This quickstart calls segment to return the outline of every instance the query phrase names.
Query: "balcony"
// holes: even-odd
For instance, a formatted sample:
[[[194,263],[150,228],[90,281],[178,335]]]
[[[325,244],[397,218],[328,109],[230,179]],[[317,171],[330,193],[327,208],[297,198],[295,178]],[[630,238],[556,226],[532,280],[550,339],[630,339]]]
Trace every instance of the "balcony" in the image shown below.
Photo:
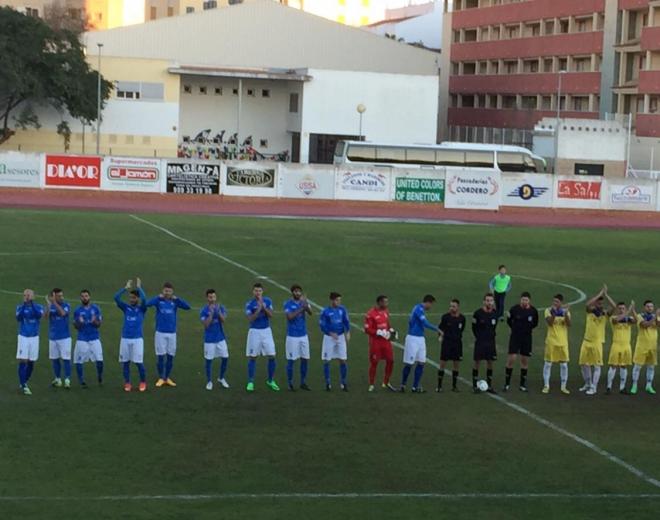
[[[640,94],[660,94],[660,70],[653,70],[651,71],[640,71],[639,76],[638,90]]]
[[[510,94],[553,94],[557,92],[558,86],[558,73],[534,73],[532,74],[493,75],[481,75],[451,76],[449,82],[449,92],[455,94],[467,93]],[[600,82],[601,76],[599,72],[577,72],[565,74],[562,79],[562,90],[564,94],[577,94],[581,95],[598,94],[600,90]]]
[[[448,113],[448,124],[452,126],[470,126],[504,128],[533,129],[536,123],[545,117],[556,117],[556,111],[541,110],[507,109],[463,108],[449,108]],[[587,112],[561,111],[561,118],[598,119],[599,115],[597,112]]]
[[[645,51],[649,50],[654,51],[660,50],[660,26],[655,27],[647,27],[643,28],[641,38],[641,50]]]
[[[602,31],[597,32],[570,34],[490,41],[459,43],[451,44],[450,55],[452,61],[471,61],[491,59],[510,59],[549,56],[586,55],[602,53],[603,39]]]

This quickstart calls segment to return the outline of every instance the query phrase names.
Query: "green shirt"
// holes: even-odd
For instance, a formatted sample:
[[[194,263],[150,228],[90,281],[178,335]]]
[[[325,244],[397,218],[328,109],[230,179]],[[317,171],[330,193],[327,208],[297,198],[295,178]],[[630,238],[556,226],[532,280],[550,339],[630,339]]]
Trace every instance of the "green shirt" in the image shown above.
[[[507,292],[510,288],[511,278],[508,274],[503,276],[499,274],[496,274],[491,281],[491,287],[494,291],[499,293],[503,293]]]

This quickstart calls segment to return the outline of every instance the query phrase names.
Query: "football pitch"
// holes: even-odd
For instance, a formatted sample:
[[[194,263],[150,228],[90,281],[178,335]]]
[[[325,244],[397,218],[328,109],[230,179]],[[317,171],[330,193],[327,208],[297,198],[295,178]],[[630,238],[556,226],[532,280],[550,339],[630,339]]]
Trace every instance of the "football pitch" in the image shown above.
[[[604,395],[605,370],[598,396],[582,396],[577,354],[584,329],[584,296],[593,294],[606,282],[615,300],[660,298],[659,271],[660,239],[655,231],[621,231],[140,214],[136,207],[135,215],[65,211],[0,210],[0,325],[3,356],[0,373],[0,518],[293,518],[525,518],[658,518],[660,507],[660,399],[641,392],[638,396]],[[500,263],[506,263],[513,278],[512,306],[523,289],[531,292],[535,306],[545,308],[558,291],[573,303],[569,397],[558,393],[559,367],[554,367],[551,395],[540,394],[544,323],[537,328],[529,378],[530,394],[517,391],[519,368],[514,371],[513,390],[497,397],[475,394],[462,382],[459,393],[435,394],[436,368],[428,362],[423,382],[428,394],[367,392],[367,337],[355,329],[349,347],[349,393],[324,391],[317,314],[309,321],[312,356],[308,380],[313,392],[287,392],[284,349],[285,319],[281,310],[291,284],[300,283],[315,304],[326,306],[329,291],[339,291],[356,327],[379,293],[388,294],[394,327],[405,333],[408,312],[427,292],[439,299],[430,315],[436,323],[452,297],[459,297],[465,314],[478,309],[489,278]],[[32,397],[17,393],[15,308],[25,287],[34,288],[40,304],[48,290],[62,286],[68,302],[77,307],[79,289],[88,288],[105,315],[101,333],[105,356],[105,386],[96,386],[91,363],[85,367],[90,390],[79,389],[74,372],[72,391],[51,388],[46,325],[42,320],[40,357],[31,381]],[[158,293],[162,283],[169,280],[194,309],[179,313],[178,349],[173,375],[179,387],[155,389],[154,318],[150,308],[145,324],[145,360],[149,390],[145,393],[123,393],[121,369],[117,360],[122,314],[111,301],[114,293],[136,275],[142,278],[148,297]],[[279,356],[276,377],[283,391],[276,393],[265,387],[265,360],[258,360],[256,392],[245,393],[247,321],[242,310],[255,281],[261,281],[277,312],[272,324]],[[232,389],[206,391],[199,311],[211,286],[229,311],[226,327],[230,352],[228,379]],[[503,386],[508,328],[500,324],[494,382],[498,391]],[[461,376],[470,379],[472,342],[467,330]],[[427,334],[428,356],[437,363],[440,348],[433,334]],[[401,372],[401,351],[397,349],[393,383],[398,386]],[[338,370],[333,364],[332,377],[337,388]]]

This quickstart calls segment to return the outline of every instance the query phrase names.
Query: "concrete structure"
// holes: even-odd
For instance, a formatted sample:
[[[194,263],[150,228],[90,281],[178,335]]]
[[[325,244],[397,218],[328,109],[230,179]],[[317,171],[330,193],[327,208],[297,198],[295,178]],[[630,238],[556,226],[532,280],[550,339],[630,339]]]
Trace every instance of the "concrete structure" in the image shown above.
[[[441,120],[446,113],[449,126],[463,126],[530,129],[542,118],[555,115],[559,105],[563,117],[595,119],[613,113],[633,113],[638,136],[656,136],[660,134],[660,120],[658,114],[658,96],[660,89],[660,3],[655,0],[454,0],[453,12],[446,14],[444,44],[448,74],[444,76],[443,83],[449,91],[448,106],[441,108]]]
[[[438,81],[438,54],[332,22],[267,0],[159,20],[141,25],[87,33],[84,37],[91,65],[97,65],[98,44],[103,44],[101,69],[104,76],[115,82],[115,91],[103,114],[101,149],[102,153],[173,156],[185,137],[193,137],[207,128],[212,136],[225,131],[225,136],[238,133],[239,142],[251,135],[257,152],[271,155],[287,149],[300,162],[328,162],[338,138],[359,138],[358,104],[367,106],[363,118],[363,137],[369,140],[435,143],[437,135]],[[42,116],[43,128],[38,131],[20,131],[2,147],[26,150],[62,151],[62,139],[53,131],[57,123],[68,116],[49,112]],[[81,151],[84,131],[78,121],[72,121],[72,152]],[[94,138],[87,127],[84,136],[86,152],[93,151]]]
[[[85,5],[87,0],[0,0],[0,6],[6,6],[11,7],[30,16],[43,17],[46,9],[54,3],[58,3],[69,10],[72,16],[82,17],[85,10]]]
[[[386,10],[384,19],[368,26],[367,29],[376,34],[389,37],[409,43],[422,45],[426,48],[434,50],[440,50],[442,42],[442,34],[443,4],[442,0],[435,0],[427,3],[417,4],[399,8]]]

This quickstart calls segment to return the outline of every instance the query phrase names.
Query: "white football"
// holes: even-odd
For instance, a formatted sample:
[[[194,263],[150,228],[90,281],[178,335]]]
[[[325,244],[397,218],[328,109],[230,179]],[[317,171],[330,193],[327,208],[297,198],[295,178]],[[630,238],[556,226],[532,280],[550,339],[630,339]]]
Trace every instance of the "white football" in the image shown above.
[[[477,388],[482,392],[483,392],[487,391],[489,387],[487,382],[484,380],[480,380],[478,381],[477,382]]]

